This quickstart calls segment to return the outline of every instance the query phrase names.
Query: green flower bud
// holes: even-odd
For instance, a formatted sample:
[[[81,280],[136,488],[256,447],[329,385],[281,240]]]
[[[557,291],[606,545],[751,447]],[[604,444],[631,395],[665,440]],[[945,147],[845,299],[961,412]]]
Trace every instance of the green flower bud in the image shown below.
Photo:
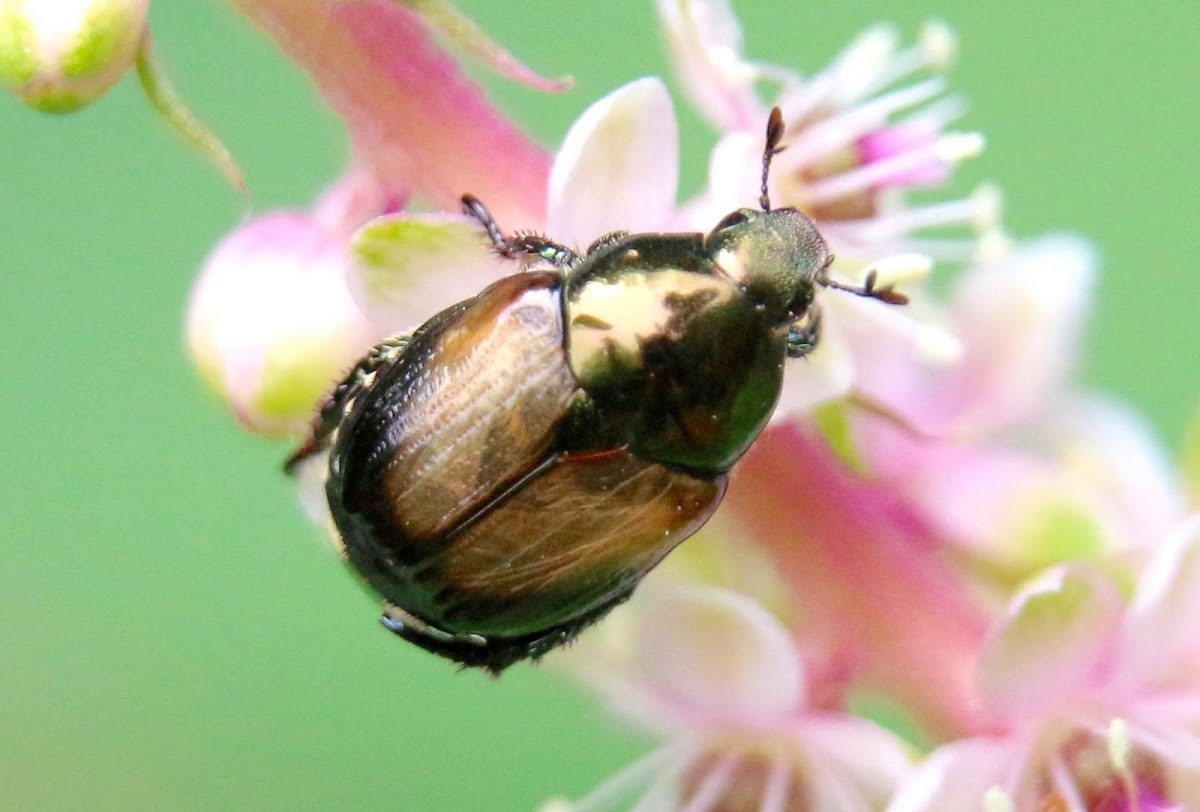
[[[33,108],[46,112],[65,113],[82,108],[101,96],[133,65],[145,29],[148,0],[0,0],[0,79]]]

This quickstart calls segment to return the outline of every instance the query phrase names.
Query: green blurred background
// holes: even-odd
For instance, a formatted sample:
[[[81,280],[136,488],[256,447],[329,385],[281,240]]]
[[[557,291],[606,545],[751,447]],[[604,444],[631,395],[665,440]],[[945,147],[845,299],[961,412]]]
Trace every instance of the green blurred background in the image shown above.
[[[181,315],[195,269],[213,242],[246,215],[245,203],[156,120],[129,79],[97,105],[71,118],[43,117],[0,97],[1,371],[4,385],[0,517],[0,808],[194,808],[475,810],[530,809],[551,793],[578,795],[649,746],[551,673],[518,666],[499,681],[461,672],[389,637],[315,529],[306,523],[278,466],[285,447],[247,437],[199,385],[181,350]],[[1089,234],[1103,250],[1104,268],[1083,371],[1085,381],[1127,397],[1144,410],[1173,449],[1197,398],[1200,364],[1194,328],[1200,293],[1196,190],[1199,171],[1194,4],[875,4],[755,2],[739,3],[750,55],[815,70],[865,24],[890,18],[911,34],[922,17],[942,14],[960,31],[963,50],[953,81],[973,102],[963,126],[985,130],[990,149],[963,170],[961,189],[994,178],[1007,190],[1009,228],[1021,237],[1065,227]],[[160,52],[193,108],[224,137],[248,173],[254,210],[307,203],[343,164],[343,136],[300,74],[222,3],[156,2],[151,13]],[[666,70],[651,4],[464,0],[463,7],[499,39],[544,73],[576,75],[575,91],[551,97],[489,80],[497,99],[539,138],[553,144],[587,104],[630,78]],[[710,136],[681,105],[686,184],[700,182]]]

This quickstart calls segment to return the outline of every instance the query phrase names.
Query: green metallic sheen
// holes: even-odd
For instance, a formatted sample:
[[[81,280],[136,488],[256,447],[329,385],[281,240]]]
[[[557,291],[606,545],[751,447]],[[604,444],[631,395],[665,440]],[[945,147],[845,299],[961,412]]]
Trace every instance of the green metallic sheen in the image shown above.
[[[480,202],[468,196],[463,209],[480,221],[502,256],[536,257],[551,267],[500,279],[477,296],[444,310],[411,335],[395,336],[364,357],[319,410],[310,439],[289,459],[289,467],[328,448],[326,492],[348,563],[384,602],[383,623],[393,633],[438,655],[495,672],[563,644],[626,598],[658,562],[706,521],[721,501],[732,465],[745,453],[768,422],[780,394],[785,359],[815,347],[819,320],[793,335],[806,320],[830,255],[809,219],[792,209],[737,210],[708,233],[606,234],[583,255],[537,235],[504,236]]]

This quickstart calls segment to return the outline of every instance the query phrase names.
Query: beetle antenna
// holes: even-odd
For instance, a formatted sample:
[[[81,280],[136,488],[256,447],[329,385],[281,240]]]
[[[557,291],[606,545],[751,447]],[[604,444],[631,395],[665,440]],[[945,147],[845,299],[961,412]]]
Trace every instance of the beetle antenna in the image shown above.
[[[762,168],[761,191],[759,203],[763,211],[771,211],[768,189],[768,179],[770,166],[773,156],[784,149],[778,146],[785,129],[780,108],[777,106],[772,108],[767,124],[765,145],[762,160]]]
[[[895,290],[891,284],[881,287],[877,287],[878,272],[873,269],[868,272],[861,287],[848,285],[836,281],[828,277],[828,270],[834,258],[831,255],[817,277],[817,281],[824,287],[843,291],[867,298],[876,299],[885,303],[895,305],[906,305],[909,300],[906,295]]]

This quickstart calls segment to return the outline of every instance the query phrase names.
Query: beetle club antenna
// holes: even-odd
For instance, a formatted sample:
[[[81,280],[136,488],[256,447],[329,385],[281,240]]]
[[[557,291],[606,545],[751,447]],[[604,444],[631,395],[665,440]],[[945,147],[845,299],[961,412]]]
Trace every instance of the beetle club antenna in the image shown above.
[[[770,164],[774,155],[783,150],[778,145],[784,133],[785,129],[780,108],[777,106],[772,108],[767,124],[765,144],[762,161],[762,168],[761,191],[759,202],[763,211],[771,211],[768,189],[768,180]]]
[[[909,300],[906,295],[895,290],[891,284],[881,287],[877,287],[878,272],[873,269],[868,272],[861,287],[843,284],[829,278],[828,269],[834,259],[831,255],[816,280],[824,287],[839,290],[857,295],[866,298],[876,299],[885,303],[895,305],[906,305]]]

